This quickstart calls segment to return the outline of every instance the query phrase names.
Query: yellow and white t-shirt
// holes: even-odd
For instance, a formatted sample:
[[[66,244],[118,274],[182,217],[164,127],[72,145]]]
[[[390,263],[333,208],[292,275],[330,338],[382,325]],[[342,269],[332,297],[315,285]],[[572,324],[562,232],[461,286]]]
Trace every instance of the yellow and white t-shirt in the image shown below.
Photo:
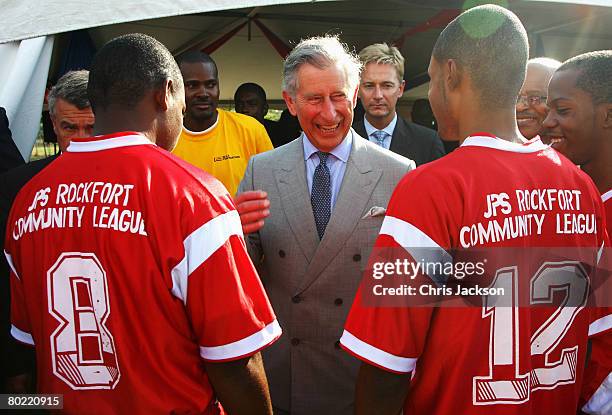
[[[253,118],[245,115],[218,109],[218,118],[216,123],[208,129],[202,132],[192,132],[183,127],[178,143],[172,154],[210,173],[224,184],[232,196],[234,196],[246,169],[249,158],[253,155],[273,149],[270,139],[263,125]]]

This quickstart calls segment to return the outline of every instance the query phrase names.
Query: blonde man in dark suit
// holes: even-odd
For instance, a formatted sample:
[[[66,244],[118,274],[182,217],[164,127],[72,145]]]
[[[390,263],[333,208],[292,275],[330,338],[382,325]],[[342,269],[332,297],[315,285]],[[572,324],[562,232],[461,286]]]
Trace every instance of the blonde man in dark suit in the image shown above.
[[[357,120],[354,126],[356,132],[378,145],[415,161],[417,166],[439,158],[445,154],[442,142],[435,131],[405,120],[396,113],[396,103],[403,93],[405,85],[404,76],[404,59],[398,49],[385,43],[368,45],[359,52],[359,58],[364,66],[361,76],[359,95],[365,111],[364,120]]]

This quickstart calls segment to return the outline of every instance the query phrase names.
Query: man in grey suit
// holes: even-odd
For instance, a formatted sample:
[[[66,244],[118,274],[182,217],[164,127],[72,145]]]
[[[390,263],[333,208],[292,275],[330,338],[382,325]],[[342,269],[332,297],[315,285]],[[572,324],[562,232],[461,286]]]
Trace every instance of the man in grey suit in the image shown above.
[[[304,133],[297,139],[272,151],[252,156],[235,200],[246,232],[254,231],[246,237],[251,257],[256,265],[285,334],[277,343],[264,352],[264,361],[276,414],[352,414],[357,363],[338,348],[343,324],[351,305],[393,189],[403,175],[415,167],[414,162],[381,148],[359,136],[350,128],[358,90],[360,63],[336,37],[319,37],[301,41],[287,58],[284,65],[283,96],[291,113],[297,116]],[[261,219],[269,213],[264,225]]]
[[[367,46],[358,53],[363,66],[359,95],[365,111],[364,119],[356,120],[354,127],[355,131],[380,146],[414,160],[417,166],[434,160],[441,157],[445,154],[444,147],[441,140],[436,131],[405,120],[396,113],[396,104],[404,91],[404,58],[396,47],[381,43]]]

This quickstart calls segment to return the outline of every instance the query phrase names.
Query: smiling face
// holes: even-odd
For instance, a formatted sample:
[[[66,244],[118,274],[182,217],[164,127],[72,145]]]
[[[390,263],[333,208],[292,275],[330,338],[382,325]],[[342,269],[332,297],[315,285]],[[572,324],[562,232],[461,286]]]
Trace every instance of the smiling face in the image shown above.
[[[369,122],[380,122],[383,127],[389,124],[392,120],[395,114],[395,108],[397,101],[403,93],[404,89],[404,81],[398,78],[398,74],[394,66],[390,64],[381,64],[370,61],[365,67],[361,75],[361,79],[359,95],[366,113],[366,117]]]
[[[294,96],[283,90],[283,96],[291,114],[297,116],[301,127],[311,143],[321,151],[328,152],[332,150],[341,143],[348,133],[352,124],[354,107],[358,88],[351,90],[348,84],[345,72],[337,66],[331,66],[321,69],[304,62],[297,71],[297,88]]]
[[[548,112],[548,108],[546,104],[547,89],[554,70],[538,64],[528,64],[525,80],[519,94],[519,98],[516,107],[517,124],[522,135],[527,139],[531,139],[542,132],[542,124]],[[529,102],[529,97],[533,97],[534,101],[539,97],[540,102]]]
[[[51,119],[58,143],[61,151],[65,151],[69,144],[71,139],[76,138],[84,138],[89,137],[93,134],[94,120],[94,115],[90,107],[80,109],[59,97],[55,103]]]
[[[544,128],[559,131],[561,135],[553,143],[553,147],[566,156],[576,164],[583,166],[595,159],[601,152],[600,145],[602,140],[600,136],[596,118],[597,106],[593,104],[592,97],[588,93],[576,86],[576,80],[579,73],[574,69],[570,69],[556,72],[550,82],[548,100],[550,111],[544,122]]]

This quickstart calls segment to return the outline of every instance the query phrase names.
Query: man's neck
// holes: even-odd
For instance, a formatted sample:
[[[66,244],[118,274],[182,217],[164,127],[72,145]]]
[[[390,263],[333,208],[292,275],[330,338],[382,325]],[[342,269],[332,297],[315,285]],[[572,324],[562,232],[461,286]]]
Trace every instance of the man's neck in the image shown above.
[[[206,130],[215,124],[218,118],[218,111],[215,111],[212,117],[207,119],[197,120],[193,118],[188,115],[185,116],[184,121],[184,126],[189,130],[195,132],[201,132]]]
[[[374,127],[378,130],[382,130],[388,126],[394,118],[395,116],[395,111],[392,111],[390,114],[384,117],[374,117],[370,116],[367,112],[365,115],[365,119]]]
[[[153,142],[155,142],[155,124],[151,119],[141,116],[142,112],[136,111],[127,111],[123,108],[111,108],[104,110],[99,110],[96,114],[96,118],[93,132],[93,136],[106,135],[129,131],[138,132],[144,135]]]
[[[524,142],[523,138],[518,129],[516,119],[515,108],[507,109],[493,111],[471,111],[467,110],[463,113],[459,122],[459,130],[460,142],[463,142],[467,137],[476,133],[487,133],[508,141],[513,142],[520,143]]]
[[[605,149],[602,151],[598,152],[598,157],[587,164],[581,166],[582,170],[589,175],[599,190],[602,194],[612,189],[612,149]]]

